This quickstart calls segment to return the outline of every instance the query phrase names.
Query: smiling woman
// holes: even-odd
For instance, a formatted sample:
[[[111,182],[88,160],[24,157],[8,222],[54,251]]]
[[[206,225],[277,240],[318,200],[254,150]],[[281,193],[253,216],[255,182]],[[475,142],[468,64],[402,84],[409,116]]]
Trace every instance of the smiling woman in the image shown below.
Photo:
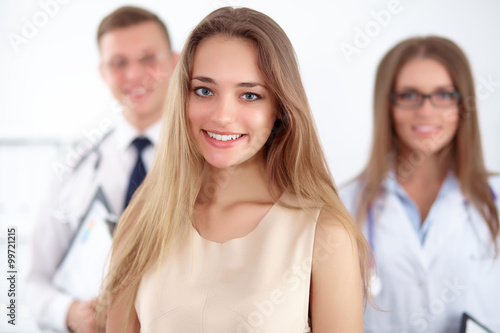
[[[454,97],[459,95],[455,88],[454,84],[445,67],[434,59],[418,58],[410,61],[401,68],[395,83],[392,115],[397,136],[402,143],[400,155],[407,160],[411,152],[417,150],[430,154],[440,151],[450,143],[455,135],[457,129],[459,116],[458,98]],[[427,96],[420,92],[425,92]],[[428,96],[429,100],[425,101]]]
[[[209,15],[193,30],[186,43],[170,85],[164,119],[162,140],[155,163],[119,222],[113,245],[112,263],[101,304],[108,307],[107,332],[139,331],[144,332],[310,332],[311,327],[317,332],[362,332],[363,296],[367,296],[369,252],[365,241],[338,197],[321,148],[300,76],[292,45],[283,30],[268,16],[250,9],[220,8]]]
[[[398,44],[385,55],[378,67],[374,97],[374,138],[370,161],[360,176],[341,190],[342,199],[364,229],[377,262],[378,273],[374,301],[385,313],[368,306],[365,315],[365,332],[458,332],[465,311],[496,332],[500,330],[497,302],[500,297],[500,267],[498,263],[499,233],[499,208],[500,177],[489,174],[484,167],[475,100],[473,78],[466,56],[458,46],[451,41],[440,37],[411,38]]]
[[[277,115],[276,99],[265,83],[263,76],[258,67],[256,46],[252,43],[241,39],[229,39],[225,37],[216,36],[203,40],[199,45],[194,56],[191,86],[192,92],[189,97],[188,116],[192,133],[198,148],[209,165],[218,168],[225,168],[232,167],[251,159],[255,163],[263,164],[265,156],[262,152],[257,155],[269,137]]]

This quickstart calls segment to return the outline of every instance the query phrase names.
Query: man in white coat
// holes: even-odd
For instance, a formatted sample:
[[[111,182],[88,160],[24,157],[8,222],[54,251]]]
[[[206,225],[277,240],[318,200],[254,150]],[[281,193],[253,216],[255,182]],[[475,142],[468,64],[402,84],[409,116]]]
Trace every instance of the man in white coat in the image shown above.
[[[60,181],[55,181],[55,185],[36,226],[33,244],[33,263],[27,279],[27,289],[31,309],[40,328],[58,331],[95,332],[94,315],[98,287],[84,299],[75,295],[77,291],[61,289],[54,279],[77,231],[98,189],[102,191],[111,213],[116,216],[120,215],[128,203],[133,192],[140,184],[141,179],[150,167],[154,156],[154,148],[158,139],[163,106],[167,91],[169,78],[176,64],[178,56],[172,52],[167,27],[155,14],[137,7],[120,7],[102,20],[98,29],[97,40],[101,59],[100,70],[101,76],[123,108],[123,116],[113,129],[106,134]],[[95,273],[101,278],[104,267],[95,267]]]

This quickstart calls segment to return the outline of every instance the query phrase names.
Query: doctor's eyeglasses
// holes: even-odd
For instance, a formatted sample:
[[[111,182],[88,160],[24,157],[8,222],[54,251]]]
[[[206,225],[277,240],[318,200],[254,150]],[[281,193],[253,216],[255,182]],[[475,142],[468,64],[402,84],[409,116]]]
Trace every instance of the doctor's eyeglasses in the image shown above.
[[[134,61],[138,62],[143,68],[150,68],[154,67],[169,56],[171,52],[164,50],[166,51],[161,51],[145,53],[144,52],[143,56],[137,59],[131,59],[121,56],[116,56],[111,58],[108,62],[104,63],[104,66],[114,74],[120,74],[126,71],[129,67]]]
[[[424,103],[426,98],[430,98],[429,99],[431,103],[434,107],[445,108],[459,105],[460,99],[460,95],[458,91],[437,91],[430,94],[424,94],[420,92],[416,91],[404,91],[402,92],[394,92],[390,95],[390,99],[393,105],[398,107],[411,109],[415,109],[421,107]]]

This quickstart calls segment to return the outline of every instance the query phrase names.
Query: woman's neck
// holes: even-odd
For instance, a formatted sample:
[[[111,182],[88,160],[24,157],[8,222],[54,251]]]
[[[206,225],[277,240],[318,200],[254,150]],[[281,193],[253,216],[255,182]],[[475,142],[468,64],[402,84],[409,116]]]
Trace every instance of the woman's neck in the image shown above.
[[[447,161],[436,154],[422,156],[412,164],[408,163],[410,160],[407,155],[399,155],[396,171],[396,178],[398,182],[406,192],[416,205],[419,211],[421,219],[421,224],[425,221],[432,206],[438,195],[449,168]],[[406,172],[401,171],[406,168]]]
[[[441,183],[447,175],[449,168],[449,164],[447,159],[440,158],[439,154],[426,155],[422,154],[418,159],[412,159],[410,153],[401,153],[397,159],[396,172],[396,179],[400,184],[416,182],[422,183],[435,182]]]
[[[262,201],[270,201],[273,197],[273,188],[269,185],[269,181],[265,167],[265,160],[263,156],[255,156],[250,160],[233,167],[221,169],[215,168],[209,165],[206,166],[205,170],[203,183],[198,198],[198,204],[219,205],[225,206],[234,204],[239,202]]]

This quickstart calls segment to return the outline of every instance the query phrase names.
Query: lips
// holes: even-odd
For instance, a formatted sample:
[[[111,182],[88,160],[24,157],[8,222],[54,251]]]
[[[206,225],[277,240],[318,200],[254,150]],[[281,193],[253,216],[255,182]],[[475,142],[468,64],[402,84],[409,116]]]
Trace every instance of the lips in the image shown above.
[[[211,138],[216,140],[219,141],[227,141],[236,140],[240,138],[243,134],[219,134],[207,131],[205,131]]]
[[[133,88],[126,91],[126,95],[129,96],[130,99],[137,102],[142,100],[148,96],[151,93],[152,89],[148,89],[143,87],[135,87],[137,88]]]
[[[129,94],[133,96],[139,96],[144,95],[148,92],[147,91],[145,88],[141,87],[137,88],[135,88],[130,90]]]
[[[412,126],[412,130],[418,134],[426,135],[433,134],[434,134],[440,131],[441,129],[441,127],[433,125],[419,125],[417,126]]]
[[[244,134],[231,132],[224,132],[212,131],[202,130],[205,138],[209,144],[217,148],[230,148],[236,146],[248,135]]]

